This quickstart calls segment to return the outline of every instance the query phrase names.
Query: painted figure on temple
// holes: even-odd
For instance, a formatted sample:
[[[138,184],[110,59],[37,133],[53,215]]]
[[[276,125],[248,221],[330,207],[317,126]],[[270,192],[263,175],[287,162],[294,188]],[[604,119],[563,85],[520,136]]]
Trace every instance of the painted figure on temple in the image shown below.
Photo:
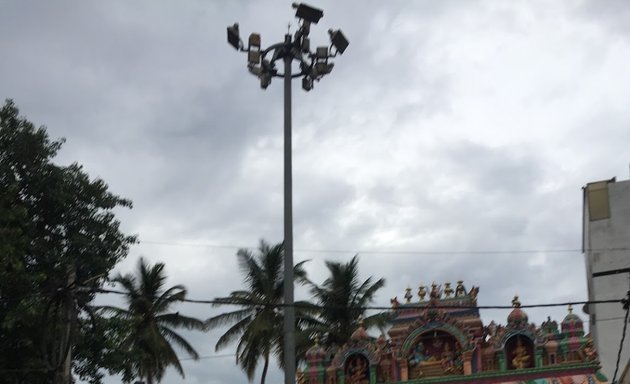
[[[463,280],[458,280],[455,292],[455,296],[458,297],[462,297],[466,295],[465,289],[463,285]]]
[[[346,383],[351,384],[367,384],[369,381],[369,366],[367,360],[363,356],[359,355],[354,355],[351,359],[347,366],[346,377]]]
[[[413,296],[411,292],[412,290],[409,286],[406,290],[404,297],[406,299],[406,303],[411,303],[411,299],[413,298]]]
[[[454,292],[455,291],[451,288],[451,284],[450,282],[446,282],[445,284],[444,293],[446,298],[450,298]]]
[[[454,351],[451,350],[449,345],[447,342],[444,346],[444,349],[442,353],[442,357],[441,362],[445,372],[450,373],[454,371],[455,361],[455,355]]]
[[[459,343],[455,343],[455,359],[454,363],[455,369],[458,373],[462,373],[463,369],[462,349]]]
[[[322,348],[315,338],[315,345],[306,352],[305,367],[297,372],[297,384],[414,384],[423,382],[473,384],[553,383],[609,384],[599,371],[598,355],[590,336],[584,332],[583,321],[570,310],[562,322],[557,322],[548,317],[538,326],[530,322],[517,296],[512,302],[512,308],[507,317],[507,323],[483,322],[477,303],[478,287],[471,285],[470,291],[460,279],[456,284],[420,284],[417,297],[412,299],[413,289],[407,288],[401,295],[400,301],[395,297],[391,299],[390,328],[378,337],[370,336],[361,322],[347,343]]]
[[[594,348],[592,341],[589,336],[587,340],[586,344],[582,350],[581,351],[580,356],[581,354],[583,360],[586,361],[592,361],[597,359],[597,352],[596,348]]]
[[[413,352],[409,358],[410,365],[413,366],[417,365],[425,361],[428,361],[431,357],[431,356],[427,354],[425,347],[423,342],[419,342],[415,347]]]
[[[420,296],[420,301],[424,301],[427,292],[425,286],[421,284],[419,287],[418,294],[419,298]]]
[[[527,368],[529,360],[529,355],[526,349],[522,344],[520,338],[518,338],[516,347],[514,353],[514,357],[512,361],[513,366],[517,369]]]
[[[437,284],[434,282],[433,281],[431,288],[432,286],[430,293],[430,299],[435,300],[436,300],[440,299],[441,295],[441,291]]]

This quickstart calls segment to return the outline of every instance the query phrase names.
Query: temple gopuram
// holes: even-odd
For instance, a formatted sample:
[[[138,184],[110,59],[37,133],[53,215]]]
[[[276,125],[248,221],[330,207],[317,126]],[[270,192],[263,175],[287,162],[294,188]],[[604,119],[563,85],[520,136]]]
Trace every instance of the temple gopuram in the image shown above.
[[[305,368],[298,371],[298,383],[303,384],[336,384],[421,383],[590,384],[607,383],[607,379],[599,372],[598,356],[589,335],[585,335],[582,320],[569,308],[569,312],[560,324],[549,318],[539,326],[529,322],[517,296],[512,300],[512,309],[504,326],[491,321],[487,326],[482,322],[477,305],[478,286],[467,290],[462,281],[458,281],[454,289],[446,282],[443,288],[435,284],[419,287],[417,299],[407,288],[402,304],[397,298],[392,298],[391,322],[387,338],[384,334],[377,338],[369,336],[361,323],[345,345],[325,348],[316,340],[305,356]]]

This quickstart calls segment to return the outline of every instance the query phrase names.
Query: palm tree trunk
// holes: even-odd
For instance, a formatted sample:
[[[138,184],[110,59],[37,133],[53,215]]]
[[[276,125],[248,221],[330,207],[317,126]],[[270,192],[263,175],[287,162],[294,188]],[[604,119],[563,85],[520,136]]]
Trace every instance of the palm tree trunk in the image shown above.
[[[261,384],[265,384],[265,380],[269,364],[269,355],[267,354],[266,353],[265,357],[263,369],[261,379]]]

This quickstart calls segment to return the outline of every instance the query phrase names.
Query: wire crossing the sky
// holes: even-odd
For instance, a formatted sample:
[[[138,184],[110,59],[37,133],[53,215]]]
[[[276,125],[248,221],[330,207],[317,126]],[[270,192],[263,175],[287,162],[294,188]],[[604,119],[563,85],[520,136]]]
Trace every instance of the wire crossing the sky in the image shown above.
[[[266,302],[254,303],[237,300],[233,300],[213,299],[209,300],[203,299],[183,299],[182,302],[197,304],[224,305],[229,305],[249,307],[274,308],[293,307],[307,309],[344,309],[344,307],[325,306],[303,302],[296,302],[290,305],[282,303],[272,303]],[[425,305],[401,304],[395,308],[388,306],[369,306],[357,307],[358,310],[389,310],[430,309],[513,309],[513,305]],[[625,299],[620,299],[601,300],[585,301],[578,301],[521,305],[520,308],[537,308],[550,307],[571,306],[590,304],[623,303]],[[98,289],[97,292],[125,295],[126,292],[108,289]]]
[[[617,356],[614,374],[613,375],[613,379],[611,384],[617,384],[616,380],[620,365],[621,356],[626,335],[627,331],[627,327],[630,314],[630,288],[628,292],[626,298],[622,299],[623,306],[625,311],[624,323],[618,351]]]
[[[407,250],[351,249],[319,249],[295,248],[295,252],[310,253],[337,254],[391,254],[414,255],[482,255],[505,254],[535,254],[546,253],[550,254],[569,253],[599,252],[608,251],[629,251],[630,247],[616,247],[618,248],[586,249],[577,248],[555,249],[515,249],[501,250],[497,249],[477,250]],[[222,249],[245,249],[254,250],[258,248],[255,246],[203,243],[198,243],[176,242],[165,241],[143,240],[139,244],[172,246],[177,247],[192,247]]]

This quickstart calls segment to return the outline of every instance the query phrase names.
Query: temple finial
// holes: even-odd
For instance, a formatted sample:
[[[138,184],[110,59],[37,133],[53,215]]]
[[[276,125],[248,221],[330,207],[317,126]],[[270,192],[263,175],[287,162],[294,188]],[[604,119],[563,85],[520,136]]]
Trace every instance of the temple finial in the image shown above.
[[[515,308],[520,308],[521,306],[521,302],[519,300],[519,296],[517,295],[516,294],[512,300],[512,306]]]
[[[406,291],[404,298],[406,299],[406,303],[410,303],[413,296],[411,292],[412,288],[408,286],[405,291]]]

